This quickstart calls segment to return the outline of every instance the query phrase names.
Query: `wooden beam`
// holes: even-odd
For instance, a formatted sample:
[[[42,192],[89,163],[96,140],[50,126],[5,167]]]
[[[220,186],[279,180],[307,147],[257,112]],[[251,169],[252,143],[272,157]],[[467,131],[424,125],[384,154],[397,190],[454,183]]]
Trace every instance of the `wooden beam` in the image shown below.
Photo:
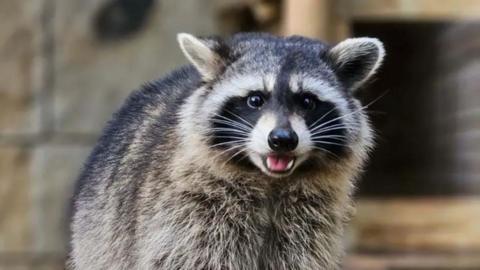
[[[480,252],[480,197],[460,197],[428,198],[414,198],[385,199],[363,199],[358,202],[357,211],[351,227],[354,247],[361,250],[386,251],[440,251],[444,252],[475,251]]]
[[[477,253],[469,254],[423,254],[352,254],[347,256],[345,260],[343,269],[348,270],[378,270],[401,269],[433,270],[434,269],[462,269],[467,270],[480,269],[480,258]]]
[[[394,19],[399,20],[464,20],[480,19],[480,1],[476,0],[339,0],[340,12],[344,16],[354,20],[390,20]]]

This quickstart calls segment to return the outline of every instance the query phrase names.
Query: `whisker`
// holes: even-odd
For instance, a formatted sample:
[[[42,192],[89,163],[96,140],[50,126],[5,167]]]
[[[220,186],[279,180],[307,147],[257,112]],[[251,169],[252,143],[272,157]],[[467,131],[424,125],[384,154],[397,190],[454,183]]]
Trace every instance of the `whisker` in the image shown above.
[[[315,147],[312,148],[317,149],[321,151],[327,152],[329,154],[333,155],[335,158],[340,159],[340,157],[334,153],[324,148],[320,147],[313,146]]]
[[[226,120],[234,122],[247,126],[248,125],[246,125],[235,120],[224,115],[218,114],[219,113],[214,113],[214,116],[216,116]],[[227,112],[231,113],[230,111]]]
[[[215,138],[225,138],[238,139],[246,141],[248,140],[248,137],[246,136],[241,136],[243,137],[237,136],[229,136],[225,135],[227,136],[215,136]]]
[[[214,115],[215,117],[219,117],[223,119],[223,121],[225,121],[242,127],[248,130],[251,130],[252,128],[245,124],[234,120],[225,116],[218,114],[215,113]],[[221,119],[216,119],[219,120]],[[214,119],[215,121],[215,118]]]
[[[355,113],[358,113],[360,110],[360,109],[335,118],[320,124],[321,125],[316,126],[315,128],[311,130],[312,132],[320,128],[324,127],[330,123],[340,120],[346,117]]]
[[[343,135],[338,135],[332,134],[334,135],[323,135],[321,136],[328,137],[336,137],[349,138],[347,136]]]
[[[333,108],[329,111],[323,115],[317,120],[312,124],[308,126],[309,129],[313,127],[315,124],[323,119],[329,114],[336,109],[335,107]]]
[[[351,149],[352,149],[352,147],[348,145],[332,142],[322,141],[316,140],[311,142],[322,144],[326,144],[340,146],[347,147]]]
[[[389,91],[386,91],[378,97],[374,99],[374,100],[354,111],[341,116],[335,118],[321,124],[314,128],[311,132],[312,132],[321,127],[323,127],[328,124],[335,121],[342,119],[348,116],[353,114],[358,113],[367,108],[376,102],[385,95]]]
[[[345,124],[341,123],[342,124],[335,124],[324,127],[320,129],[314,129],[310,131],[313,132],[318,132],[322,131],[326,129],[339,127],[343,127],[341,126],[345,127]]]
[[[239,145],[235,145],[229,148],[222,151],[214,156],[213,159],[215,159],[224,154],[230,151],[237,149],[241,147],[245,147],[244,146],[243,144],[237,144]]]
[[[314,129],[309,132],[318,133],[327,130],[331,128],[344,127],[346,129],[354,130],[358,131],[362,129],[361,128],[353,126],[347,127],[345,124],[341,123],[339,124],[335,124],[324,127],[320,129]]]
[[[315,136],[327,133],[328,132],[338,130],[346,130],[350,128],[344,127],[338,127],[336,128],[332,128],[323,130],[319,132],[312,133],[312,136]]]
[[[343,136],[317,136],[315,137],[311,137],[312,141],[320,139],[330,139],[344,142],[348,142],[347,137]]]
[[[244,131],[232,128],[211,128],[210,130],[214,131],[225,132],[231,132],[244,135],[249,135],[249,133]]]
[[[220,146],[225,145],[234,145],[238,144],[236,143],[237,141],[227,141],[229,142],[225,142],[214,144],[207,147],[210,149]],[[238,141],[238,143],[242,142],[240,141]]]
[[[238,151],[224,162],[222,165],[222,167],[226,165],[227,163],[238,155],[244,152],[246,152],[246,149],[242,149]]]
[[[229,110],[225,110],[229,113],[241,120],[251,128],[254,128],[252,124],[243,118],[234,113]]]
[[[247,129],[247,128],[243,126],[238,124],[238,123],[229,122],[224,120],[215,119],[214,118],[213,123],[223,124],[232,127],[234,127],[246,132],[248,132],[252,129]]]
[[[385,96],[390,90],[388,89],[386,90],[377,97],[364,106],[363,106],[364,108],[368,107],[372,105]]]
[[[241,161],[249,156],[247,155],[245,155],[238,160]],[[246,151],[247,153],[249,152],[247,151]]]
[[[243,123],[223,116],[222,115],[214,114],[213,118],[212,118],[214,122],[222,123],[230,125],[234,125],[242,128],[247,130],[251,130],[251,128]]]

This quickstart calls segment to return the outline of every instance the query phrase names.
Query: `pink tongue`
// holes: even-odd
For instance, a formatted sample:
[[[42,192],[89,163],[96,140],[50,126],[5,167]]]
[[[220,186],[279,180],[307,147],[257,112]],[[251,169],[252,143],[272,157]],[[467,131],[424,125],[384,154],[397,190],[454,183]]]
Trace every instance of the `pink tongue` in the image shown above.
[[[274,155],[271,155],[267,156],[268,161],[267,163],[269,168],[268,169],[272,171],[284,171],[287,169],[288,165],[288,164],[291,160],[291,158],[287,156],[280,156]]]

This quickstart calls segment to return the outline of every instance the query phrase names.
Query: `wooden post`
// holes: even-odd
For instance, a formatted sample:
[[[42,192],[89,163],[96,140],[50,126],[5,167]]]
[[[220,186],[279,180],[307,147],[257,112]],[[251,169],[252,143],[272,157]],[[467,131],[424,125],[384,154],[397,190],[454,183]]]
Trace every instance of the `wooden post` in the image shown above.
[[[330,19],[329,13],[330,9],[330,0],[285,0],[283,8],[283,35],[300,35],[317,38],[324,40],[330,40],[330,32],[329,27],[331,27],[329,23]]]

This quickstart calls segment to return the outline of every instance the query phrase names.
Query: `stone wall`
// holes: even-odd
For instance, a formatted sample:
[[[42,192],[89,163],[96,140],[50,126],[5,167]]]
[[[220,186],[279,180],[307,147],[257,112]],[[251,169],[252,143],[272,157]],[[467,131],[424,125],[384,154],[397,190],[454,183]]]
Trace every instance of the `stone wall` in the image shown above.
[[[198,34],[211,34],[217,32],[214,0],[169,0],[155,1],[145,16],[145,20],[139,29],[131,33],[110,38],[104,38],[95,31],[95,23],[101,11],[113,1],[98,0],[0,0],[0,269],[62,269],[67,243],[67,211],[73,183],[80,168],[105,123],[129,93],[144,82],[161,76],[173,68],[185,62],[177,46],[175,36],[177,32],[190,32]]]

